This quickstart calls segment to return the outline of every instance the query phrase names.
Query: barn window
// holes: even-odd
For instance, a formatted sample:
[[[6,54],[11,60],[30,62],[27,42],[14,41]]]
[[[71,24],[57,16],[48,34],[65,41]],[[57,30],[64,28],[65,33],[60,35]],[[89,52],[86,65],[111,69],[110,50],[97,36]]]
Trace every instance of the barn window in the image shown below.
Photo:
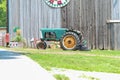
[[[45,38],[49,38],[54,39],[56,38],[56,36],[55,32],[46,32],[45,34]]]

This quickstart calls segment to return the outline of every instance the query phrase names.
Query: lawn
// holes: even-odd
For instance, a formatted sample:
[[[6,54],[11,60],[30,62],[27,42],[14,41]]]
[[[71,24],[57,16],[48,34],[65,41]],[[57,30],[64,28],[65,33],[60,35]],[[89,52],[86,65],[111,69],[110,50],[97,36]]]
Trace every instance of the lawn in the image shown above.
[[[115,73],[119,73],[120,75],[120,51],[104,50],[100,50],[84,51],[65,51],[58,49],[55,50],[55,49],[38,50],[36,49],[21,49],[15,48],[17,49],[13,49],[19,51],[24,51],[21,53],[23,53],[29,57],[34,60],[38,63],[43,67],[48,70],[49,70],[53,67],[60,68],[72,69],[77,70],[89,71],[104,72]]]

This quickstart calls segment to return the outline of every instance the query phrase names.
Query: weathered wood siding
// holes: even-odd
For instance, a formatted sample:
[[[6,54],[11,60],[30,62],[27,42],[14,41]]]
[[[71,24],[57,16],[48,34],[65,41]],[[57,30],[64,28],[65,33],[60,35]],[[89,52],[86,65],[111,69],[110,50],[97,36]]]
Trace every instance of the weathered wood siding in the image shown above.
[[[85,41],[86,39],[88,43],[88,47],[92,49],[120,49],[120,38],[119,23],[108,23],[105,21],[109,20],[113,20],[120,19],[120,0],[70,0],[70,3],[66,6],[62,8],[52,8],[45,4],[44,0],[9,0],[9,22],[10,20],[9,27],[9,31],[12,37],[16,34],[13,33],[13,28],[17,26],[21,27],[22,31],[22,35],[26,38],[28,44],[30,43],[30,39],[34,37],[37,38],[41,37],[40,36],[40,31],[39,33],[40,28],[45,27],[63,27],[71,29],[71,28],[74,29],[80,30],[83,34]]]
[[[6,37],[4,37],[6,33],[6,27],[0,27],[0,46],[5,46],[5,41],[4,38]]]
[[[89,47],[93,49],[95,48],[104,49],[108,49],[110,45],[109,46],[108,39],[110,38],[108,38],[110,33],[108,33],[108,29],[107,27],[106,20],[112,19],[111,18],[111,7],[112,5],[111,1],[113,0],[71,0],[67,7],[62,8],[62,26],[65,27],[76,29],[80,30],[82,32],[85,39],[86,41],[87,39],[88,45]]]
[[[45,27],[61,27],[61,13],[59,8],[55,9],[52,8],[47,5],[44,1],[45,0],[9,0],[9,31],[11,35],[11,38],[13,38],[15,34],[14,32],[13,34],[13,29],[14,27],[18,27],[18,25],[21,29],[23,37],[25,37],[28,44],[30,44],[30,39],[33,38],[39,38],[40,36],[40,28]]]
[[[108,25],[108,30],[109,34],[108,37],[109,35],[109,40],[108,41],[109,45],[108,49],[110,49],[115,50],[113,49],[118,50],[120,50],[120,22],[116,22],[112,23],[114,22],[109,22]]]

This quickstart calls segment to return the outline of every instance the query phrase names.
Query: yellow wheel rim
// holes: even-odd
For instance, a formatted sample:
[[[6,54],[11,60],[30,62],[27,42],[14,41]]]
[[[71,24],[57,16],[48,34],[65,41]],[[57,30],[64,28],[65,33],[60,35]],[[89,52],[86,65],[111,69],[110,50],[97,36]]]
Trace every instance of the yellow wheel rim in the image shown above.
[[[63,43],[64,47],[71,49],[75,47],[76,43],[76,41],[75,37],[71,35],[68,35],[63,38]]]

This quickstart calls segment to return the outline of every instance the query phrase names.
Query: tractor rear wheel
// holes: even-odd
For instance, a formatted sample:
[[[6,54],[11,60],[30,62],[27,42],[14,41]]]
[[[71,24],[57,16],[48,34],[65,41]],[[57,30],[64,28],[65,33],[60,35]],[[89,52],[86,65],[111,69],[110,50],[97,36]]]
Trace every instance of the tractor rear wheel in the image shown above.
[[[46,49],[47,47],[47,46],[46,42],[42,41],[40,43],[39,41],[36,45],[37,49]]]
[[[60,41],[60,45],[63,50],[77,50],[77,49],[80,44],[80,39],[78,35],[74,32],[66,32],[63,36]]]

